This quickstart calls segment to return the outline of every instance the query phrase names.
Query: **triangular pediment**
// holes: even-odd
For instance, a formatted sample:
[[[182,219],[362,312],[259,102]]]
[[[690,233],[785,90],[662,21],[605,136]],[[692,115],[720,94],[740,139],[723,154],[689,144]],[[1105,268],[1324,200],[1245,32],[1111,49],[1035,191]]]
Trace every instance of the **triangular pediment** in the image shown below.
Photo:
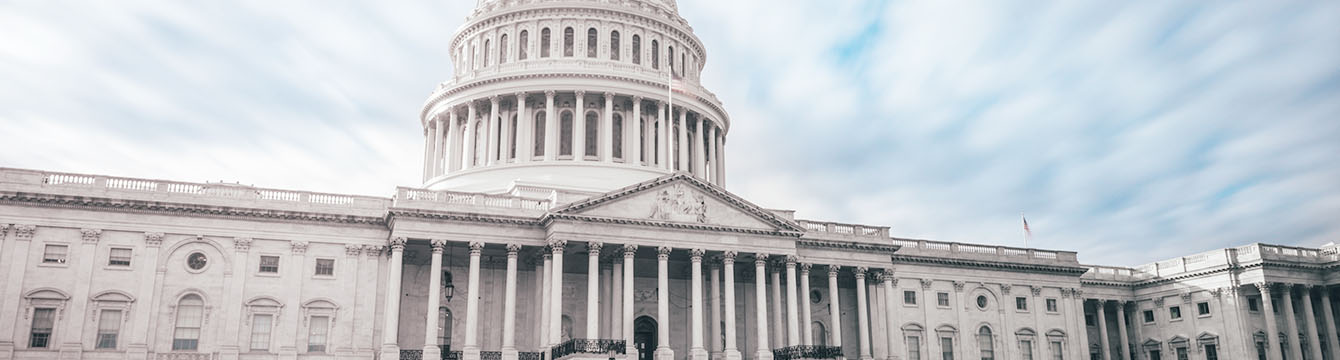
[[[648,223],[729,228],[768,232],[800,233],[804,230],[793,221],[778,216],[771,211],[762,208],[732,194],[719,187],[702,181],[684,173],[677,173],[631,186],[554,209],[554,214],[607,219],[623,219]]]

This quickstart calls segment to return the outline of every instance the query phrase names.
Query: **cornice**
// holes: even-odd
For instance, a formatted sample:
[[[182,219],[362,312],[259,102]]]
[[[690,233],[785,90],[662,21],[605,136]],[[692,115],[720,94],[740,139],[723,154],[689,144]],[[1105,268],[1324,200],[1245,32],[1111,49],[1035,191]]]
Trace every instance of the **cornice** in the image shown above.
[[[552,210],[553,214],[565,214],[575,216],[574,212],[589,208],[630,195],[677,181],[688,182],[698,189],[709,193],[716,198],[726,202],[735,208],[750,214],[761,220],[779,228],[776,233],[792,234],[786,236],[799,236],[806,231],[803,227],[796,223],[782,218],[771,212],[734,195],[714,185],[705,182],[687,173],[679,172],[612,191],[599,196],[572,203]]]
[[[706,64],[707,57],[701,40],[693,34],[691,28],[685,20],[679,17],[681,24],[673,24],[663,20],[629,11],[601,7],[583,6],[575,4],[562,4],[562,5],[539,7],[522,7],[491,14],[469,20],[457,30],[450,44],[450,49],[455,49],[466,39],[486,29],[511,21],[536,20],[586,20],[573,18],[573,15],[599,17],[605,17],[597,20],[624,22],[626,24],[663,32],[667,35],[686,39],[685,43],[690,43],[701,64]]]
[[[527,226],[538,226],[542,225],[541,221],[534,218],[509,216],[491,215],[475,213],[451,212],[411,209],[394,208],[388,209],[388,218],[392,220],[397,217],[405,217],[427,219],[500,224],[505,224]]]
[[[901,247],[896,245],[886,245],[867,243],[840,241],[835,241],[811,239],[801,239],[797,241],[797,245],[813,248],[823,248],[862,251],[869,251],[893,254]]]
[[[542,225],[547,226],[557,220],[570,220],[574,221],[628,225],[668,228],[674,229],[740,233],[757,235],[791,237],[796,238],[800,237],[803,233],[792,232],[780,230],[768,230],[743,228],[704,224],[669,222],[650,220],[621,218],[601,217],[571,214],[549,213],[540,220]]]
[[[1326,271],[1340,268],[1340,262],[1325,264],[1307,264],[1262,260],[1251,263],[1234,265],[1228,265],[1191,272],[1182,273],[1174,276],[1145,280],[1126,282],[1114,280],[1107,280],[1085,279],[1080,282],[1088,284],[1136,289],[1170,283],[1232,271],[1238,272],[1258,268],[1278,268],[1311,271]]]
[[[1026,263],[1014,263],[939,257],[918,256],[893,254],[891,256],[894,263],[917,263],[988,269],[999,270],[1018,271],[1053,274],[1068,275],[1077,277],[1088,271],[1086,267],[1073,266],[1049,265]]]
[[[184,215],[194,215],[248,218],[289,221],[301,221],[364,225],[387,225],[385,217],[375,217],[283,210],[236,207],[120,199],[12,192],[0,193],[0,201],[27,205],[64,208],[83,208],[127,212]]]

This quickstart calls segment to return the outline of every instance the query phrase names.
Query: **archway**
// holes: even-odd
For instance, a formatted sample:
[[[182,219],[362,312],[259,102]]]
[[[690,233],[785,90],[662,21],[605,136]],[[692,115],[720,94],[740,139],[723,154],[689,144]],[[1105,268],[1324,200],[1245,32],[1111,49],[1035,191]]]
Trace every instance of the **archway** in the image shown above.
[[[638,360],[653,360],[654,356],[654,352],[657,347],[657,333],[658,325],[656,321],[648,316],[642,316],[635,319],[634,328],[634,344],[639,353]]]

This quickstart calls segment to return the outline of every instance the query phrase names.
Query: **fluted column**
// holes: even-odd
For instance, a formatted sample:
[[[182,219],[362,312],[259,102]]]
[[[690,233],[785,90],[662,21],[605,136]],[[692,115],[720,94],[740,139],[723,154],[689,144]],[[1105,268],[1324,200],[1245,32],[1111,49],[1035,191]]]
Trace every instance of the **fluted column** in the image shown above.
[[[1324,324],[1328,335],[1325,339],[1328,345],[1327,347],[1330,353],[1330,359],[1340,359],[1340,344],[1335,343],[1337,328],[1335,322],[1335,317],[1331,303],[1330,296],[1331,291],[1329,287],[1321,285],[1320,290],[1321,300],[1324,318]]]
[[[614,94],[607,91],[604,95],[604,113],[602,119],[602,124],[598,135],[599,147],[599,151],[598,158],[605,162],[611,162],[614,160],[613,151],[614,144],[613,143],[613,114]]]
[[[787,344],[790,346],[798,346],[803,344],[800,340],[799,319],[799,309],[797,289],[796,266],[798,259],[795,255],[790,255],[785,258],[787,305],[787,333],[789,342]]]
[[[475,126],[477,115],[476,103],[472,100],[467,103],[467,117],[462,137],[465,139],[462,141],[463,145],[461,169],[466,170],[474,167],[476,135]]]
[[[704,148],[704,134],[706,123],[705,119],[699,116],[693,138],[693,157],[692,155],[693,165],[692,169],[695,175],[701,179],[708,180],[705,171],[705,160],[706,152]]]
[[[657,310],[658,340],[658,346],[653,357],[657,360],[673,360],[674,356],[673,351],[670,347],[669,326],[670,321],[669,308],[669,302],[668,259],[672,248],[663,246],[657,249],[658,269]]]
[[[768,333],[768,316],[766,296],[767,292],[766,280],[767,276],[767,254],[755,254],[755,269],[756,273],[755,280],[756,317],[757,347],[755,353],[754,359],[759,360],[770,360],[773,358],[769,344]]]
[[[1303,313],[1305,319],[1306,331],[1306,335],[1309,341],[1309,351],[1311,355],[1310,359],[1315,359],[1319,360],[1323,358],[1320,346],[1321,343],[1316,322],[1316,315],[1311,296],[1312,285],[1302,285],[1302,303],[1304,308]]]
[[[812,268],[812,264],[806,263],[799,264],[799,287],[798,292],[800,296],[800,323],[802,331],[800,345],[813,345],[813,332],[811,312],[810,281],[809,283],[810,272]]]
[[[516,130],[513,125],[512,119],[512,115],[517,115],[516,111],[511,113],[503,113],[500,119],[498,143],[498,163],[506,163],[509,158],[513,155],[511,143],[512,145],[513,134]],[[517,122],[521,122],[522,118],[520,116],[516,116]]]
[[[828,265],[828,293],[830,317],[831,321],[830,342],[833,346],[842,346],[842,339],[840,313],[838,278],[837,277],[841,266],[835,265]]]
[[[566,244],[566,240],[551,240],[549,243],[552,253],[552,267],[550,285],[551,288],[549,302],[551,305],[549,323],[549,346],[551,347],[559,344],[562,340],[562,331],[561,327],[563,308],[563,255]]]
[[[433,176],[438,176],[446,173],[445,156],[445,152],[447,125],[446,120],[437,116],[434,120],[435,125],[434,134],[436,138],[434,142],[433,165]]]
[[[1105,308],[1106,300],[1098,299],[1097,301],[1097,310],[1102,359],[1099,360],[1111,360],[1109,341],[1106,319],[1106,312]]]
[[[434,159],[436,155],[433,148],[433,134],[429,128],[424,128],[424,151],[422,181],[427,181],[432,176]]]
[[[591,339],[599,339],[599,256],[604,243],[596,242],[588,242],[587,246],[588,250],[588,272],[587,295],[587,317],[586,338]]]
[[[533,145],[534,132],[533,125],[533,116],[528,116],[527,111],[527,102],[526,93],[519,91],[516,95],[517,128],[516,141],[516,161],[520,163],[529,162],[533,155],[534,146]]]
[[[736,342],[736,318],[734,266],[735,260],[738,255],[736,251],[727,251],[723,254],[722,261],[724,276],[724,316],[725,324],[724,335],[725,337],[723,355],[726,360],[739,360],[742,356],[738,349]]]
[[[678,171],[688,172],[691,171],[691,167],[689,157],[689,149],[687,125],[687,109],[682,109],[677,120],[678,130],[678,138],[677,142],[678,148]]]
[[[1302,352],[1298,336],[1299,331],[1295,314],[1292,302],[1293,294],[1293,284],[1284,284],[1282,293],[1283,311],[1286,321],[1286,335],[1288,339],[1289,347],[1290,359],[1302,359]]]
[[[516,296],[517,290],[518,262],[518,255],[521,245],[515,243],[507,244],[507,263],[503,323],[502,356],[503,360],[513,360],[519,357],[515,342],[516,314],[517,301]],[[429,359],[438,359],[430,357],[425,357]]]
[[[672,158],[668,156],[670,147],[668,137],[670,127],[667,120],[668,116],[668,110],[664,102],[657,100],[657,117],[656,121],[657,125],[656,133],[657,143],[656,141],[657,153],[657,166],[663,169],[671,169],[668,161]]]
[[[633,116],[630,122],[626,120],[625,127],[631,123],[633,136],[632,135],[630,145],[626,155],[626,162],[632,164],[642,164],[643,136],[644,132],[642,128],[643,124],[642,111],[641,105],[643,98],[639,96],[633,96]]]
[[[460,164],[461,156],[459,150],[462,140],[460,137],[460,127],[457,110],[453,106],[449,111],[449,123],[447,129],[445,150],[440,151],[440,156],[445,157],[445,169],[444,173],[454,171],[460,168]]]
[[[405,237],[396,237],[389,241],[391,259],[387,272],[388,276],[386,294],[390,294],[384,303],[384,322],[382,334],[383,336],[381,352],[381,359],[395,359],[399,357],[398,336],[397,337],[400,299],[400,290],[402,267],[403,252],[406,241]]]
[[[575,96],[575,101],[576,111],[574,118],[572,149],[573,161],[584,161],[586,145],[585,144],[586,125],[585,108],[585,91],[576,91]]]
[[[726,183],[725,170],[724,140],[724,133],[723,133],[716,137],[716,141],[717,163],[716,167],[718,170],[716,178],[716,184],[719,186],[724,188]]]
[[[1272,291],[1273,283],[1268,283],[1262,282],[1253,284],[1260,291],[1263,307],[1262,312],[1265,316],[1267,338],[1266,351],[1268,360],[1280,360],[1282,351],[1275,348],[1280,346],[1280,340],[1278,336],[1277,324],[1273,307]]]
[[[868,303],[865,278],[868,269],[864,267],[859,267],[855,269],[857,301],[857,309],[859,352],[860,359],[868,360],[873,358],[871,347],[869,331]]]
[[[488,165],[495,165],[499,156],[500,145],[499,138],[500,118],[499,120],[500,98],[497,96],[490,96],[490,117],[485,123],[489,127],[485,132],[488,139],[485,141],[486,155],[487,159],[485,163]]]
[[[429,119],[426,134],[426,149],[425,180],[429,179],[438,174],[438,153],[439,149],[438,146],[440,139],[439,121],[436,119]]]
[[[895,291],[896,279],[892,268],[883,270],[880,280],[884,291],[887,337],[889,356],[887,358],[891,360],[897,357],[894,349],[899,348],[898,326]]]
[[[708,353],[704,347],[703,340],[705,331],[704,326],[703,297],[702,258],[705,253],[705,249],[693,249],[690,251],[691,257],[691,281],[690,285],[691,289],[691,337],[690,358],[694,360],[704,360],[708,358]]]
[[[1118,318],[1117,321],[1119,334],[1120,346],[1120,353],[1123,360],[1131,360],[1129,351],[1130,346],[1126,324],[1126,314],[1125,309],[1127,302],[1123,300],[1116,301]],[[1039,309],[1034,309],[1035,313]]]
[[[710,166],[705,166],[707,170],[707,175],[703,178],[712,183],[717,183],[716,177],[718,176],[717,159],[716,125],[712,124],[707,127],[707,143],[706,160],[704,161],[710,162]],[[805,335],[807,343],[813,340],[809,335]]]
[[[552,251],[547,246],[543,249],[542,258],[542,265],[543,269],[539,282],[542,283],[540,292],[541,300],[540,318],[539,325],[539,336],[538,347],[541,352],[546,348],[551,345],[549,329],[549,323],[551,319],[552,305],[551,297],[553,276],[552,273]]]
[[[777,258],[769,268],[769,272],[771,284],[772,306],[772,321],[776,324],[777,328],[772,330],[772,340],[776,347],[786,347],[786,335],[784,325],[784,302],[782,292],[781,279],[780,275],[783,267],[782,262],[785,258]]]
[[[437,312],[440,306],[440,291],[442,259],[444,248],[446,244],[446,240],[431,239],[430,244],[432,253],[430,262],[427,310],[427,315],[424,320],[425,331],[423,353],[425,358],[432,359],[439,359],[441,355],[441,350],[438,346]]]
[[[635,292],[634,285],[634,270],[635,256],[638,246],[631,244],[625,244],[623,250],[623,257],[624,264],[622,313],[623,319],[622,338],[625,342],[628,359],[638,359],[638,351],[634,343],[634,316],[633,297]]]
[[[484,246],[483,242],[474,241],[469,243],[470,253],[467,293],[467,299],[465,339],[462,357],[466,360],[480,360],[480,350],[478,339],[479,325],[478,327],[479,315],[480,262],[482,250]]]
[[[710,296],[711,309],[709,325],[711,331],[706,338],[710,343],[711,358],[716,359],[721,358],[723,349],[720,339],[722,336],[722,324],[723,320],[721,316],[721,272],[720,256],[710,263],[710,273],[709,271],[711,289]]]
[[[546,100],[544,149],[544,160],[551,161],[557,158],[558,147],[557,138],[558,130],[556,125],[558,124],[558,116],[555,112],[555,97],[556,93],[552,90],[545,91]]]

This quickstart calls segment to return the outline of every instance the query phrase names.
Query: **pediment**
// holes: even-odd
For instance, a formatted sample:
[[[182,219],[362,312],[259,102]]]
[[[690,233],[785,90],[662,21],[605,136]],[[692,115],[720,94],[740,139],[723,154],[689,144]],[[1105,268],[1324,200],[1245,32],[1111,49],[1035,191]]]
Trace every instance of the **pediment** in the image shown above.
[[[751,231],[798,233],[803,231],[799,225],[725,191],[714,185],[703,182],[686,174],[678,173],[620,189],[555,209],[553,213],[563,216],[576,216],[605,219],[622,219],[631,221],[670,225],[715,227],[753,230]]]

